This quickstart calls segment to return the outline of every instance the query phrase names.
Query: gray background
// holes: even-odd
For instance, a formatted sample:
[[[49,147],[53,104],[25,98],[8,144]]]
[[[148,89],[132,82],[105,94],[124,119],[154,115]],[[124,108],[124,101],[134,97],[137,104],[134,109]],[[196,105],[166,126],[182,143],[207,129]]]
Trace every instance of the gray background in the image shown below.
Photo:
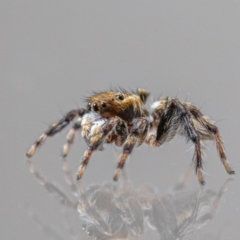
[[[27,169],[24,154],[32,143],[52,122],[60,118],[66,112],[79,106],[85,106],[84,97],[89,95],[92,91],[105,90],[112,86],[121,86],[128,89],[145,88],[151,92],[154,100],[161,96],[177,96],[184,100],[188,95],[188,100],[200,107],[202,111],[218,122],[225,144],[229,161],[236,171],[235,180],[226,193],[217,214],[210,224],[190,235],[185,239],[236,239],[240,236],[239,199],[240,195],[239,178],[239,133],[240,29],[240,1],[143,1],[139,0],[123,1],[81,1],[73,0],[67,1],[1,0],[0,7],[0,96],[1,119],[0,132],[1,152],[0,185],[1,189],[0,208],[0,239],[50,239],[28,215],[29,205],[45,224],[51,226],[66,239],[71,239],[64,225],[64,217],[58,200],[50,197],[46,190],[41,187]],[[159,150],[144,146],[134,151],[126,167],[128,176],[135,187],[145,184],[154,186],[159,194],[165,195],[191,163],[193,151],[187,152],[190,146],[179,137]],[[64,179],[59,156],[61,147],[65,140],[66,130],[54,138],[48,141],[36,155],[33,160],[43,175],[63,188],[68,189]],[[112,147],[107,147],[105,151],[94,154],[82,181],[85,187],[95,183],[111,182],[119,151]],[[228,177],[217,155],[214,143],[209,143],[205,159],[206,189],[218,191]],[[76,170],[86,146],[79,136],[68,159],[72,170]],[[196,176],[192,176],[189,187],[196,191],[199,187]],[[151,235],[153,231],[148,230],[142,238],[160,239],[157,234]],[[72,217],[77,219],[77,213],[73,212]],[[84,234],[81,239],[88,238]]]

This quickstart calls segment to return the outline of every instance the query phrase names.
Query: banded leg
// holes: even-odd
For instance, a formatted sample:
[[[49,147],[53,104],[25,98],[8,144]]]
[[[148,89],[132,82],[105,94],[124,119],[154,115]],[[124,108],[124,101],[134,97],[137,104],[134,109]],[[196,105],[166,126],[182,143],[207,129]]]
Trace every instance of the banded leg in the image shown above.
[[[99,125],[97,126],[93,125],[92,128],[94,128],[94,134],[91,136],[90,137],[89,141],[90,143],[87,150],[85,151],[82,162],[77,171],[77,180],[81,179],[87,166],[93,152],[98,149],[104,141],[105,138],[109,133],[116,125],[118,121],[118,119],[117,118],[113,118],[108,122],[104,123],[104,125]]]
[[[80,117],[84,115],[87,111],[86,109],[76,109],[78,110],[73,110],[69,112],[61,119],[57,122],[53,124],[52,125],[46,132],[42,134],[39,138],[30,148],[26,154],[26,156],[30,158],[31,157],[35,154],[36,150],[45,142],[47,138],[53,136],[64,128],[72,121],[78,116]]]
[[[196,163],[195,163],[196,165],[196,173],[198,177],[198,181],[199,181],[201,185],[205,185],[205,183],[202,172],[203,167],[202,164],[202,147],[199,137],[197,137],[196,140],[191,140],[194,142],[195,146],[195,153],[196,157],[195,155],[196,161],[195,159]]]
[[[160,145],[171,140],[178,133],[186,136],[187,140],[191,140],[195,146],[195,157],[196,171],[199,181],[202,185],[205,184],[202,173],[202,148],[200,138],[200,134],[195,128],[193,120],[191,118],[191,114],[188,110],[188,108],[177,99],[172,99],[166,98],[165,100],[161,100],[157,107],[156,115],[159,111],[159,124],[157,128],[156,137],[156,141]],[[154,140],[148,139],[152,141],[151,144],[155,144]]]
[[[222,140],[220,135],[218,131],[215,134],[216,143],[217,149],[218,149],[221,160],[228,174],[235,174],[235,171],[233,170],[228,162],[226,157],[224,148]]]
[[[223,143],[221,136],[217,127],[214,123],[213,123],[205,116],[194,106],[188,103],[185,103],[185,105],[187,105],[191,113],[195,118],[198,123],[200,123],[200,126],[199,124],[195,124],[198,132],[201,133],[203,139],[210,140],[214,140],[214,138],[216,142],[216,146],[218,150],[220,158],[228,174],[234,174],[235,172],[231,167],[227,160]]]
[[[142,141],[142,140],[146,134],[148,126],[148,123],[146,119],[142,119],[135,121],[135,122],[125,143],[123,148],[123,152],[121,156],[116,170],[113,178],[116,182],[117,181],[120,175],[123,168],[128,157],[131,153],[135,145],[136,145],[140,142],[141,145]]]
[[[191,118],[190,112],[187,109],[178,99],[172,99],[173,104],[181,115],[180,117],[182,121],[186,135],[187,135],[187,139],[190,139],[195,145],[195,156],[196,172],[198,177],[198,181],[199,181],[201,185],[204,185],[205,183],[202,172],[202,167],[203,169],[202,162],[202,148],[200,136],[199,132],[196,131],[195,127]]]
[[[67,140],[68,141],[64,144],[62,152],[62,157],[64,157],[64,158],[68,155],[71,145],[72,145],[75,138],[76,133],[81,127],[81,122],[82,118],[80,116],[76,122],[73,126],[68,133],[66,138]]]

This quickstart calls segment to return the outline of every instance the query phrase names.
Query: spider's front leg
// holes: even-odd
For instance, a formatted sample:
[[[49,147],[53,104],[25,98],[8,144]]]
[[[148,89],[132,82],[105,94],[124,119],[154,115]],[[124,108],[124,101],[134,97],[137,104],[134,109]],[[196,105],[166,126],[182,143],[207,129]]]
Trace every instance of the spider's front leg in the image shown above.
[[[148,128],[148,123],[147,119],[143,118],[139,118],[141,119],[134,119],[133,121],[133,125],[131,129],[128,137],[123,147],[123,152],[121,156],[116,170],[113,178],[116,182],[117,181],[123,168],[128,157],[131,153],[135,145],[139,146],[140,145],[142,144],[146,136]]]
[[[99,148],[103,143],[105,139],[110,132],[116,125],[118,123],[119,119],[115,117],[116,118],[111,118],[110,120],[104,119],[100,119],[95,121],[90,128],[91,129],[85,130],[84,126],[83,128],[83,135],[85,139],[88,144],[88,149],[85,151],[82,162],[77,171],[77,180],[81,179],[83,175],[89,161],[93,152]]]
[[[57,122],[53,124],[52,125],[46,132],[42,134],[36,142],[31,146],[29,150],[26,154],[26,156],[30,158],[31,157],[35,154],[36,150],[45,142],[47,138],[53,136],[64,128],[72,121],[77,117],[82,117],[85,113],[89,112],[85,109],[76,109],[78,110],[73,110],[69,112],[61,119]]]

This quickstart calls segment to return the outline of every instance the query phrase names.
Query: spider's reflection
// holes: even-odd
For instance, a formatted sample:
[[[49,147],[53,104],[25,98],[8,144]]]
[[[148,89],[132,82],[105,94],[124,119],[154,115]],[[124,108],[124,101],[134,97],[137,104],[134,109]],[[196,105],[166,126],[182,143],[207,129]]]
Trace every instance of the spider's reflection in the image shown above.
[[[142,186],[137,189],[132,186],[126,179],[120,187],[110,183],[95,185],[85,188],[81,183],[77,183],[72,177],[67,161],[63,159],[63,167],[67,183],[70,187],[75,198],[74,200],[64,192],[43,177],[39,172],[31,160],[27,161],[29,169],[45,189],[61,200],[61,203],[68,208],[73,209],[78,212],[82,225],[82,229],[90,238],[106,240],[111,239],[129,239],[136,238],[142,235],[147,228],[158,231],[161,240],[169,240],[184,239],[185,236],[201,228],[209,223],[216,213],[224,193],[226,192],[230,182],[230,179],[225,182],[218,193],[200,188],[195,191],[186,191],[185,184],[189,176],[189,171],[185,176],[182,182],[176,186],[174,191],[166,196],[162,196],[153,188],[149,186]],[[50,229],[46,229],[57,239],[61,239],[58,234]],[[80,239],[82,235],[76,237],[73,239]],[[37,217],[34,219],[41,224]]]

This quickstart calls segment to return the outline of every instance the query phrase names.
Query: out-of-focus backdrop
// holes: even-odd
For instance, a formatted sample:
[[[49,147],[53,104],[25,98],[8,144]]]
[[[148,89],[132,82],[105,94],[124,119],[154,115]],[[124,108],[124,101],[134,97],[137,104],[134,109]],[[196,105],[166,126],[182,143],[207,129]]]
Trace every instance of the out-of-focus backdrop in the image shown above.
[[[140,239],[236,239],[240,237],[239,230],[240,217],[239,202],[240,193],[239,180],[239,135],[240,49],[240,3],[236,1],[147,1],[138,0],[124,1],[101,1],[55,0],[47,1],[10,0],[1,2],[0,13],[0,102],[1,116],[0,133],[1,153],[0,184],[1,191],[0,204],[0,239],[88,239],[100,233],[100,239],[136,237]],[[176,191],[174,188],[180,177],[187,171],[192,159],[193,151],[183,138],[177,137],[170,143],[160,148],[151,148],[145,145],[135,150],[125,167],[125,176],[117,183],[112,182],[112,178],[120,150],[112,146],[107,146],[103,152],[96,152],[93,156],[79,187],[79,196],[74,196],[65,180],[60,153],[67,130],[48,140],[32,160],[35,165],[35,174],[39,173],[55,186],[48,183],[46,191],[29,171],[26,163],[25,152],[41,133],[47,129],[48,125],[62,117],[62,114],[72,109],[85,106],[84,98],[94,91],[103,90],[119,86],[133,90],[139,87],[147,89],[152,93],[147,105],[161,96],[177,96],[182,100],[186,99],[200,107],[202,111],[216,121],[223,137],[229,161],[236,171],[235,180],[230,184],[226,181],[229,177],[221,164],[214,142],[207,143],[204,164],[206,184],[202,190],[194,173],[183,190]],[[79,133],[67,161],[74,175],[79,164],[86,146]],[[106,198],[103,202],[109,202],[109,209],[100,204],[104,211],[93,207],[101,197],[96,194],[104,187],[110,187],[102,193]],[[58,195],[63,193],[80,203],[79,207],[74,203],[67,205],[66,197],[62,196],[62,205]],[[57,197],[52,197],[49,192],[54,192]],[[109,223],[110,216],[116,219]],[[91,193],[90,188],[98,189]]]

